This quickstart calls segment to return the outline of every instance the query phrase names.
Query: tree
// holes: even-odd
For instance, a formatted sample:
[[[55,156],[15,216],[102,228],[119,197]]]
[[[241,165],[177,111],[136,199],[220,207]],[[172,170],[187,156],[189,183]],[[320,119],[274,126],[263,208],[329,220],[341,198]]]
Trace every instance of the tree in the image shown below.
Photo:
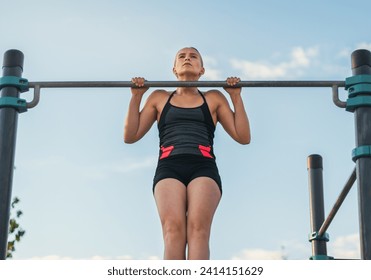
[[[15,244],[16,242],[20,242],[21,238],[24,236],[25,232],[20,226],[17,220],[18,219],[20,218],[23,213],[19,210],[15,210],[16,206],[20,201],[17,197],[15,197],[11,205],[11,209],[16,212],[15,213],[15,217],[12,217],[12,211],[11,211],[11,215],[9,223],[9,232],[7,248],[7,254],[6,258],[11,258],[14,256],[12,255],[15,250]]]

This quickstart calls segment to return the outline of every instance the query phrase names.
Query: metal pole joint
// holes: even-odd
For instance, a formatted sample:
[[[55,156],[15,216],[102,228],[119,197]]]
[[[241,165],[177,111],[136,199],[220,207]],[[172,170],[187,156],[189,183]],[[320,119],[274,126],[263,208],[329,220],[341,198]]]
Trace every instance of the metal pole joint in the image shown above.
[[[311,260],[334,260],[334,257],[325,255],[313,255],[315,256],[311,256],[310,259]]]
[[[371,75],[365,74],[361,74],[346,78],[345,89],[348,90],[348,97],[349,97],[347,101],[346,110],[350,112],[354,112],[357,108],[362,107],[371,107]]]
[[[329,240],[329,234],[325,232],[325,233],[321,235],[320,236],[318,231],[316,231],[312,232],[309,236],[309,242],[311,242],[315,240],[319,241],[323,241],[328,242]]]
[[[0,97],[0,108],[14,108],[20,113],[22,113],[27,111],[27,104],[26,100],[20,98],[14,97]]]
[[[25,92],[29,90],[29,85],[28,80],[20,77],[12,76],[2,76],[4,77],[0,77],[0,90],[5,87],[15,87],[21,92]]]
[[[326,232],[321,235],[320,236],[318,231],[313,231],[309,236],[309,242],[328,242],[329,240],[329,234],[327,233]],[[334,258],[334,257],[323,254],[317,254],[313,255],[308,259],[313,260],[333,260]]]
[[[359,158],[366,157],[371,157],[371,145],[362,145],[364,146],[360,146],[352,150],[352,159],[355,163]]]

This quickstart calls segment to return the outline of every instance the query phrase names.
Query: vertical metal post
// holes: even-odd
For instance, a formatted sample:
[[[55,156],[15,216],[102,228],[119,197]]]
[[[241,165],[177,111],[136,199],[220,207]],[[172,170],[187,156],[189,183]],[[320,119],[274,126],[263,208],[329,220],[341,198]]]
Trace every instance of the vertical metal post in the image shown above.
[[[0,259],[4,259],[6,258],[9,221],[11,198],[15,150],[18,115],[18,110],[10,106],[0,108]],[[24,58],[23,53],[17,50],[10,50],[4,53],[3,70],[3,76],[11,76],[22,77],[23,65]],[[5,99],[9,97],[14,98],[19,98],[19,89],[13,86],[5,86],[1,91],[1,98]]]
[[[356,50],[351,54],[352,66],[352,75],[360,77],[369,77],[367,83],[359,83],[367,88],[363,90],[358,90],[359,94],[353,100],[358,98],[360,104],[356,106],[354,111],[356,136],[356,148],[353,152],[354,157],[353,158],[356,162],[358,189],[359,213],[361,252],[361,259],[371,260],[371,108],[370,99],[371,101],[370,78],[371,76],[361,76],[364,75],[371,75],[371,52],[367,50]]]
[[[326,243],[328,240],[328,235],[319,236],[318,232],[322,225],[324,221],[325,217],[324,205],[323,184],[323,171],[322,156],[314,154],[309,156],[307,160],[308,177],[309,189],[310,214],[311,228],[311,234],[309,239],[312,245],[312,255],[311,259],[330,259],[327,255],[327,250]]]

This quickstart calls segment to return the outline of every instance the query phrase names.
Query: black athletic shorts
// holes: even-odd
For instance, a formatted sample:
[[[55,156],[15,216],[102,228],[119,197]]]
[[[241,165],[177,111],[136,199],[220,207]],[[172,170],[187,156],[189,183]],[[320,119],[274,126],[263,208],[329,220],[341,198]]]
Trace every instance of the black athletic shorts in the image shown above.
[[[156,185],[160,180],[168,178],[173,178],[178,180],[186,186],[194,179],[200,177],[208,177],[214,180],[217,184],[222,194],[222,185],[221,180],[215,160],[216,159],[195,155],[175,155],[159,160],[156,170],[153,182],[153,192]]]

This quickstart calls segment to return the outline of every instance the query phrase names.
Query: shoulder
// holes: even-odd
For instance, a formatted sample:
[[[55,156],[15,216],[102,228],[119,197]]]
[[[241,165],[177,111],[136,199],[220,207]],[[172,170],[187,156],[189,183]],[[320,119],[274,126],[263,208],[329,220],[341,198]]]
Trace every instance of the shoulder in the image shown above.
[[[210,98],[220,98],[224,97],[223,93],[220,91],[215,89],[211,89],[213,90],[210,90],[203,92],[204,96],[206,97],[206,96]]]
[[[148,106],[152,108],[153,108],[159,112],[161,112],[163,108],[168,100],[172,92],[171,92],[164,90],[155,90],[149,95],[146,101],[146,105],[144,106]]]
[[[223,93],[221,91],[214,89],[213,90],[209,90],[203,93],[208,103],[212,103],[219,104],[226,102],[227,100]]]
[[[168,99],[171,93],[165,90],[155,90],[148,96],[147,101],[148,102],[153,102],[155,103],[163,101]]]

